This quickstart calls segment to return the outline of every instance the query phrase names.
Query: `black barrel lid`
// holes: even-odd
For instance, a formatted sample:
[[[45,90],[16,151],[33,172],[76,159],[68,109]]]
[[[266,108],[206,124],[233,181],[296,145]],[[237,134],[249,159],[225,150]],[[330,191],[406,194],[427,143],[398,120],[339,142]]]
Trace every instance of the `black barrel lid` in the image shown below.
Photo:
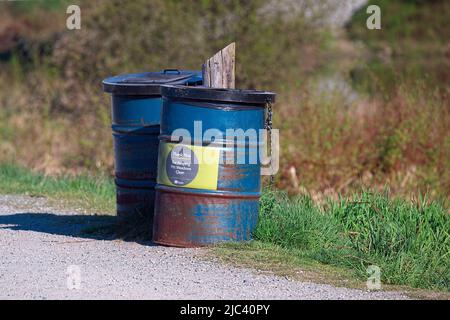
[[[222,102],[252,103],[263,104],[268,102],[272,103],[275,102],[275,98],[276,94],[272,92],[255,90],[228,89],[204,87],[205,86],[198,86],[192,87],[180,85],[163,85],[161,90],[162,96],[167,97],[200,100]]]
[[[141,73],[125,74],[107,78],[102,82],[104,91],[110,93],[120,95],[161,95],[161,85],[167,84],[190,85],[197,85],[202,84],[202,76],[201,71],[189,71],[173,69],[168,69],[158,72],[149,72]]]

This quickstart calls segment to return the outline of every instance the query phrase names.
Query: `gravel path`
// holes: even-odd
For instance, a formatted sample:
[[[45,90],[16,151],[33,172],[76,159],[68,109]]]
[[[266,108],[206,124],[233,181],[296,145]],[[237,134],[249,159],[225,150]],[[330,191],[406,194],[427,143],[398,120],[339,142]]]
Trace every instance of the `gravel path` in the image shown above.
[[[388,292],[367,292],[359,290],[335,287],[328,285],[294,281],[282,277],[260,274],[252,270],[221,265],[217,262],[205,260],[201,257],[207,249],[185,249],[156,246],[149,243],[142,244],[102,238],[98,233],[99,227],[115,222],[112,216],[86,216],[82,210],[75,209],[70,211],[52,208],[44,198],[35,198],[20,196],[0,196],[0,299],[407,299],[402,293]]]

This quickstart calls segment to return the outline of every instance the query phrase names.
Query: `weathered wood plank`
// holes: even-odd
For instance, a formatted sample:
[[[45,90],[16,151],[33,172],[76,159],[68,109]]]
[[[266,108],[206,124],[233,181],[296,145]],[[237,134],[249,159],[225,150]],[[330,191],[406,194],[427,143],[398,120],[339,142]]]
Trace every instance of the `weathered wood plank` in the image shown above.
[[[226,88],[235,89],[235,43],[231,43],[231,44],[224,48],[218,52],[212,57],[207,60],[203,66],[202,70],[203,74],[203,78],[204,86],[218,88]]]

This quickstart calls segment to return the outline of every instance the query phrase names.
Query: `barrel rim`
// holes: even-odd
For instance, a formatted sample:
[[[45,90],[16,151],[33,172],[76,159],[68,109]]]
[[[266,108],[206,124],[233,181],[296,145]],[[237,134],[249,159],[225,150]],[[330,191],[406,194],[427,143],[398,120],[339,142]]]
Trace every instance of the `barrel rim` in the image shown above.
[[[273,92],[257,90],[241,89],[233,89],[215,88],[200,86],[193,87],[175,84],[167,84],[161,86],[161,93],[163,97],[172,98],[218,102],[229,102],[249,104],[263,104],[275,102],[275,98],[276,94]]]
[[[202,81],[201,71],[169,69],[161,71],[155,72],[129,73],[121,74],[105,78],[102,82],[104,92],[116,95],[125,95],[123,96],[134,95],[161,96],[161,86],[165,84],[187,84],[191,83],[194,84],[201,83]],[[155,79],[151,80],[152,75],[156,77],[166,76],[166,79]],[[143,81],[146,77],[150,78],[147,82]],[[135,79],[141,79],[138,81]]]
[[[179,194],[193,196],[201,196],[205,197],[205,196],[217,198],[247,199],[252,199],[256,200],[261,198],[261,192],[247,192],[247,193],[239,191],[210,190],[204,189],[196,189],[192,188],[180,187],[169,186],[159,183],[157,183],[155,187],[155,191],[161,193],[166,193]]]

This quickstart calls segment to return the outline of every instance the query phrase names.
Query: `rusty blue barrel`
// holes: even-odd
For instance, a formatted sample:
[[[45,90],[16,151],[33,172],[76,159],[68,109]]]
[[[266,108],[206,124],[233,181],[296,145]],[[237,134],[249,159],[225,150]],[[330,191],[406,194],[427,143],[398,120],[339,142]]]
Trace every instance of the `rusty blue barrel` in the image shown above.
[[[275,100],[275,93],[251,90],[218,89],[201,87],[171,86],[162,86],[163,103],[159,151],[153,232],[153,241],[159,244],[184,247],[203,246],[225,241],[245,241],[251,239],[251,235],[257,223],[261,185],[261,160],[260,151],[264,142],[261,134],[264,129],[266,104]]]
[[[198,85],[202,83],[201,72],[197,71],[183,71],[170,69],[158,72],[151,72],[121,75],[108,78],[103,81],[104,91],[111,94],[112,110],[112,125],[115,161],[115,172],[117,215],[122,219],[132,221],[144,219],[151,223],[153,215],[156,179],[157,175],[157,163],[160,127],[161,103],[161,85],[168,84]]]

